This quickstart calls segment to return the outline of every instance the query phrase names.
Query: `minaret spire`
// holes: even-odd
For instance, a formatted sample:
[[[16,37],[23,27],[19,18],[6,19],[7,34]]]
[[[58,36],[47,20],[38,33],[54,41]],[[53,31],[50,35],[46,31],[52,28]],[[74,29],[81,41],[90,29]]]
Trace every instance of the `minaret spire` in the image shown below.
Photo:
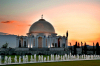
[[[43,13],[41,16],[41,19],[43,19]]]

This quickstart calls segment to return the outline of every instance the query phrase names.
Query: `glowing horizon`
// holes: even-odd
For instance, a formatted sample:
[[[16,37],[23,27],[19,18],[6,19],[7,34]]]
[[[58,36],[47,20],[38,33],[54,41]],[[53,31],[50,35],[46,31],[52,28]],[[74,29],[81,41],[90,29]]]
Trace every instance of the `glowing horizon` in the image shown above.
[[[72,45],[74,45],[76,41],[81,43],[82,40],[83,44],[85,42],[89,45],[93,45],[93,41],[96,45],[96,42],[98,42],[100,43],[100,10],[100,1],[96,0],[90,1],[85,0],[83,1],[79,0],[81,1],[75,0],[77,1],[70,1],[62,0],[64,1],[58,0],[52,1],[54,0],[49,1],[45,1],[45,0],[42,1],[38,0],[41,2],[35,1],[30,1],[32,0],[27,1],[27,0],[22,1],[18,0],[12,1],[14,0],[5,1],[7,0],[0,0],[0,32],[8,33],[9,34],[22,35],[26,35],[29,31],[29,29],[32,24],[40,19],[42,14],[44,15],[43,18],[47,21],[51,23],[55,29],[55,32],[59,35],[64,36],[62,35],[66,35],[66,31],[68,30],[69,34],[68,39],[70,43],[71,41]]]

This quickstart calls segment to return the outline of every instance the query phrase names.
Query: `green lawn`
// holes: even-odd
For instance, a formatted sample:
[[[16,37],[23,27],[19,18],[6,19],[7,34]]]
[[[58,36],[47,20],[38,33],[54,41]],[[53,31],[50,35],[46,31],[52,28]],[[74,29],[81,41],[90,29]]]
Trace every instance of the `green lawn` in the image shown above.
[[[92,60],[88,61],[72,61],[60,62],[56,62],[44,63],[38,63],[26,64],[13,65],[6,65],[9,66],[100,66],[100,60]]]

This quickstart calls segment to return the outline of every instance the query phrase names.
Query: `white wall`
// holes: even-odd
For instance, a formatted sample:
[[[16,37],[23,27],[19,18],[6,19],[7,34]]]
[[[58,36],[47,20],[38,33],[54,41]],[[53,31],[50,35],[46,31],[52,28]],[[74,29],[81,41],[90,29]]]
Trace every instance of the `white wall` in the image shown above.
[[[2,46],[3,45],[7,42],[8,44],[8,49],[10,47],[15,48],[16,46],[16,39],[17,35],[0,35],[0,49]]]

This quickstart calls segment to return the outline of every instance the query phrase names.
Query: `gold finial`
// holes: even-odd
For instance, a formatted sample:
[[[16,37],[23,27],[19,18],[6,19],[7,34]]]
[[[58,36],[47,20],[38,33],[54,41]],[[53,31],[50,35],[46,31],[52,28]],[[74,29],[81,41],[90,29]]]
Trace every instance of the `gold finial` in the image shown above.
[[[43,19],[43,13],[41,16],[41,19]]]

